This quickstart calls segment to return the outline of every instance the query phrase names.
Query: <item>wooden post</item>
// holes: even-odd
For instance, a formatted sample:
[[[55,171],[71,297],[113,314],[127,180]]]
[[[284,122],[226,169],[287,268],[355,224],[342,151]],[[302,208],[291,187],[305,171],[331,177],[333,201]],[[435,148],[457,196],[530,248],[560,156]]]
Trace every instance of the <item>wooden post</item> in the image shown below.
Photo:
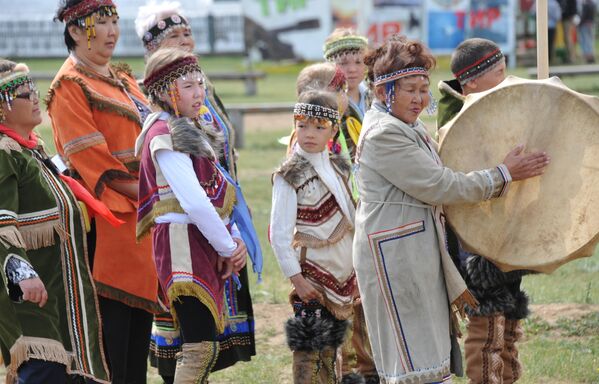
[[[537,50],[537,79],[547,79],[549,76],[549,64],[548,41],[548,4],[547,0],[536,0],[536,14]]]

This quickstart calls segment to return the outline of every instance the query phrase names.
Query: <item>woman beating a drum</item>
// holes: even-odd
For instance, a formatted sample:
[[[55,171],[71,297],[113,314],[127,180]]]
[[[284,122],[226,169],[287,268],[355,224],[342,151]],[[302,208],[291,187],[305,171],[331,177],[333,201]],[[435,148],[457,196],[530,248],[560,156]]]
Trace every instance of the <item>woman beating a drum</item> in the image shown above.
[[[421,383],[450,381],[451,334],[458,331],[455,313],[466,304],[477,305],[446,250],[443,226],[443,205],[482,201],[504,195],[512,180],[520,180],[542,174],[550,159],[546,153],[523,154],[523,145],[511,151],[497,167],[465,174],[444,168],[437,153],[437,146],[418,117],[431,100],[429,89],[429,72],[435,65],[435,59],[422,43],[401,37],[395,37],[366,56],[366,62],[374,76],[376,100],[365,118],[356,156],[358,188],[361,198],[356,215],[354,247],[354,262],[372,345],[373,356],[382,382]]]

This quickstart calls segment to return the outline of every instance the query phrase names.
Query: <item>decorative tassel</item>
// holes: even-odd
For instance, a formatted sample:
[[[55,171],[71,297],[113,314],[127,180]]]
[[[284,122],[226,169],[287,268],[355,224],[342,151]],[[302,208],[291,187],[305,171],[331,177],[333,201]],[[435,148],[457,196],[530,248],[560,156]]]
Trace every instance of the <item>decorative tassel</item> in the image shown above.
[[[16,227],[11,225],[11,226],[4,227],[0,228],[0,244],[8,248],[8,247],[13,246],[19,248],[25,249],[26,247],[24,239],[19,231]]]
[[[10,349],[10,364],[7,368],[7,378],[17,378],[17,371],[21,364],[31,359],[35,359],[54,362],[65,365],[67,368],[71,368],[72,357],[65,349],[63,345],[59,342],[51,339],[25,336],[20,336]]]
[[[178,324],[176,311],[172,303],[177,300],[181,296],[190,296],[197,299],[209,309],[215,321],[219,334],[224,332],[225,324],[225,319],[223,311],[216,308],[216,303],[210,294],[198,284],[191,282],[174,281],[169,288],[167,293],[170,304],[170,311],[174,321]],[[176,272],[174,275],[174,279],[176,279]]]
[[[392,106],[395,101],[395,82],[393,81],[394,82],[389,82],[385,84],[386,90],[386,102],[387,112],[390,113],[392,108]]]
[[[34,224],[20,227],[19,230],[24,241],[25,247],[28,250],[34,250],[54,245],[55,243],[55,239],[54,234],[57,233],[61,239],[67,239],[69,236],[65,230],[61,228],[57,219],[39,224]]]
[[[91,20],[90,16],[86,16],[84,21],[86,32],[87,38],[87,42],[88,50],[91,50]]]
[[[177,87],[175,83],[171,83],[169,87],[168,93],[170,98],[171,98],[172,106],[176,117],[180,117],[179,112],[177,106],[178,95],[178,91]]]
[[[342,149],[340,144],[332,139],[328,141],[328,148],[331,153],[336,154],[340,154]]]
[[[429,90],[429,93],[430,101],[426,109],[427,113],[431,116],[435,114],[436,114],[438,105],[438,103],[434,97],[432,93],[433,92]]]

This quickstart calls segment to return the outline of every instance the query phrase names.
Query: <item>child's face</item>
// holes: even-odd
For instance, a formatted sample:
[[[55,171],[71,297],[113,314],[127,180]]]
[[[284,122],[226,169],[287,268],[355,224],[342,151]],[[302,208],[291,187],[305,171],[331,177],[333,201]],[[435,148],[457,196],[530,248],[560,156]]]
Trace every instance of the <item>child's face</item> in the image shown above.
[[[327,146],[328,141],[333,138],[338,129],[332,125],[332,121],[325,119],[320,119],[304,117],[295,120],[295,129],[297,138],[297,142],[303,150],[309,153],[318,153],[324,151]]]
[[[181,117],[196,118],[205,100],[205,92],[203,75],[199,72],[194,72],[178,78],[175,83],[177,87],[179,95],[177,102],[177,109]],[[169,98],[169,105],[171,102]]]
[[[469,82],[464,85],[464,90],[468,90],[468,93],[473,93],[486,91],[496,86],[502,82],[506,77],[506,65],[505,60],[501,60],[501,62],[499,63],[489,71],[477,78]]]
[[[366,70],[366,66],[363,60],[363,53],[354,53],[352,54],[346,54],[341,56],[335,60],[336,65],[344,72],[347,81],[348,87],[350,92],[358,88],[359,84],[364,80]]]

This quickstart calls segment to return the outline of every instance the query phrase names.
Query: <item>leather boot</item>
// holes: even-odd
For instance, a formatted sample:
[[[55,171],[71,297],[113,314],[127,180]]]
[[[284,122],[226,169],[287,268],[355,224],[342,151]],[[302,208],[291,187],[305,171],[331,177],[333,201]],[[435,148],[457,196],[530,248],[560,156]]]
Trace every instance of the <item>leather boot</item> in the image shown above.
[[[465,341],[466,374],[469,379],[469,384],[501,384],[503,380],[503,362],[501,355],[504,345],[504,337],[505,317],[502,315],[494,315],[490,316],[471,316],[467,328],[467,336]]]
[[[504,346],[501,356],[504,364],[503,377],[503,384],[511,384],[517,381],[522,376],[522,366],[518,358],[518,350],[516,344],[523,336],[523,331],[519,320],[515,319],[505,319]]]
[[[294,384],[336,384],[335,364],[336,356],[336,351],[331,348],[326,348],[320,351],[293,351],[293,380]]]
[[[357,365],[356,363],[357,372],[366,377],[371,377],[371,382],[375,383],[374,378],[378,378],[377,370],[372,356],[372,352],[366,324],[365,316],[363,311],[363,307],[361,301],[357,301],[354,305],[354,316],[352,326],[353,326],[352,345],[356,353]]]
[[[174,384],[204,384],[208,383],[208,378],[212,368],[215,363],[219,353],[219,343],[215,341],[204,341],[197,343],[183,343],[181,352],[177,354],[177,362],[174,380]]]

